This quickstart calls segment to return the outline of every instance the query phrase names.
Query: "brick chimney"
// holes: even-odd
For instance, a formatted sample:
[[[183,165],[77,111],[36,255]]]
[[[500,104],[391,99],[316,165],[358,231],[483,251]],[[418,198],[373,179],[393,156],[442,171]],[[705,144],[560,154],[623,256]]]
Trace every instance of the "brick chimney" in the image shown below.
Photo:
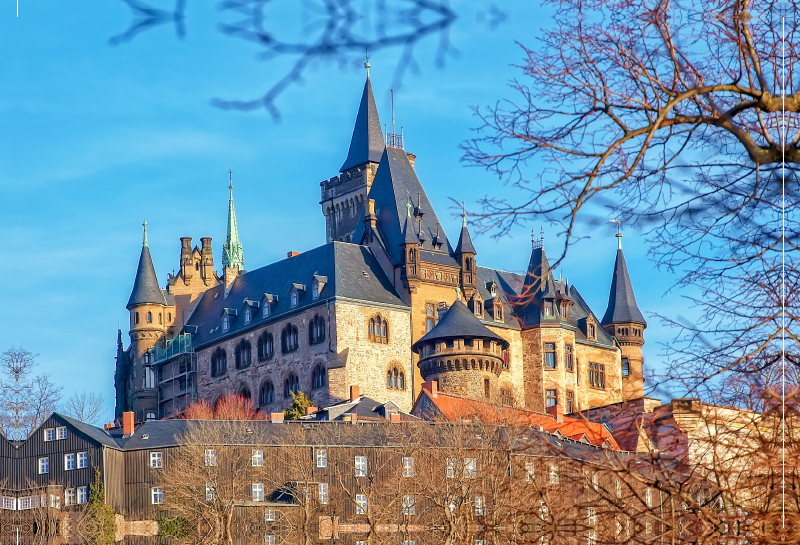
[[[558,423],[563,423],[564,419],[564,414],[563,407],[558,404],[547,408],[546,413],[554,417]]]
[[[287,258],[289,258],[294,257],[300,255],[301,252],[294,251],[291,251],[287,252]]]
[[[307,416],[312,414],[318,411],[318,407],[312,406],[306,407],[305,412],[305,413]]]
[[[284,413],[282,412],[279,412],[275,413],[270,413],[270,421],[274,423],[280,423],[284,422]]]
[[[422,389],[428,391],[432,397],[438,397],[438,381],[432,380],[422,384]]]
[[[359,399],[360,396],[361,398],[360,387],[356,385],[351,385],[350,388],[350,402],[354,402]]]
[[[135,413],[131,411],[123,413],[123,436],[129,436],[133,434],[135,427],[135,421],[134,417]]]
[[[390,422],[394,423],[398,423],[401,422],[401,415],[396,413],[394,413],[390,415]]]

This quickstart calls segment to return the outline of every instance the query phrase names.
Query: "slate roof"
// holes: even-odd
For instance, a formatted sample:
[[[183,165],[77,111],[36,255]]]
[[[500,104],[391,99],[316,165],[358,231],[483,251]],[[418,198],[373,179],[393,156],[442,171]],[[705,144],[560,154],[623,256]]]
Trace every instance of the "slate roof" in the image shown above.
[[[478,254],[471,240],[471,237],[467,226],[466,221],[463,221],[462,227],[458,243],[455,252],[456,255],[464,253],[469,253]]]
[[[117,449],[121,447],[105,430],[69,417],[59,413],[54,413],[54,416],[63,420],[71,426],[93,440],[105,446]]]
[[[601,323],[606,324],[618,322],[635,322],[647,325],[645,320],[637,305],[634,294],[630,278],[625,261],[623,252],[620,247],[617,251],[608,305],[607,309]]]
[[[247,329],[260,326],[334,298],[340,298],[407,307],[387,277],[371,250],[363,246],[335,241],[300,254],[245,273],[237,277],[231,285],[228,296],[224,298],[224,284],[205,291],[186,324],[197,327],[197,332],[193,339],[193,345],[198,348],[231,335],[236,335]],[[244,310],[245,300],[262,301],[266,292],[279,297],[266,319],[261,312],[255,314],[249,325],[244,323]],[[311,291],[299,292],[298,305],[292,309],[290,305],[290,291],[294,283],[310,285],[314,275],[327,277],[328,281],[321,290],[318,298],[314,300]],[[226,333],[221,327],[221,315],[225,308],[238,310],[237,316],[231,320],[229,329]]]
[[[356,415],[358,420],[371,420],[384,421],[388,420],[386,412],[387,406],[391,406],[395,413],[400,415],[401,420],[418,420],[407,413],[403,413],[395,403],[390,401],[385,403],[380,402],[362,395],[357,400],[353,401],[348,400],[331,406],[322,408],[313,414],[303,418],[300,420],[329,421],[342,420],[344,415]]]
[[[478,320],[474,314],[460,299],[456,299],[446,313],[438,322],[435,327],[415,343],[412,348],[416,353],[421,345],[432,341],[456,338],[487,338],[496,340],[506,347],[510,344],[504,339],[490,330]]]
[[[349,169],[370,162],[379,163],[385,147],[384,139],[369,77],[365,83],[347,158],[341,167],[339,172],[344,172]]]
[[[417,235],[421,231],[425,239],[422,249],[437,253],[432,246],[432,239],[436,236],[438,223],[439,227],[439,238],[444,242],[438,253],[444,253],[449,259],[453,251],[442,226],[404,150],[399,148],[387,147],[384,151],[374,180],[367,198],[374,199],[377,218],[377,226],[392,261],[396,265],[401,264],[403,255],[401,246],[405,238],[403,229],[408,213],[408,203],[416,210],[418,204],[423,213],[421,223],[415,215],[413,222]],[[360,241],[364,233],[364,218],[363,214],[354,235],[354,241]]]
[[[143,244],[136,275],[132,291],[126,308],[130,309],[134,305],[147,303],[156,304],[167,304],[162,292],[159,287],[149,248],[147,244]]]

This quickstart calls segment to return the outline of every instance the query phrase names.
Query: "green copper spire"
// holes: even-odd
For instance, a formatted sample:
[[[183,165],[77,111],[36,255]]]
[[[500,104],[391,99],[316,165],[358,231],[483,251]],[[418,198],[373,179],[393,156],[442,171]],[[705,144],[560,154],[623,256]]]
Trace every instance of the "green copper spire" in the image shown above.
[[[222,263],[224,268],[233,268],[239,270],[243,270],[243,247],[239,240],[232,190],[232,171],[229,169],[229,205],[226,242],[223,246]]]

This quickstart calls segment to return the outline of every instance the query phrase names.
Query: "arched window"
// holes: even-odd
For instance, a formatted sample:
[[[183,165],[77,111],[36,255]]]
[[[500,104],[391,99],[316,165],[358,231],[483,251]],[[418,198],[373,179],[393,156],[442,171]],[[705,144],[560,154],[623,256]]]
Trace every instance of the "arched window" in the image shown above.
[[[261,386],[259,396],[259,401],[261,406],[264,406],[274,402],[275,398],[274,385],[270,380],[266,380]]]
[[[135,312],[134,317],[134,323],[137,324],[139,323],[139,313],[137,312]]]
[[[272,358],[274,354],[274,346],[273,337],[271,333],[264,331],[259,337],[257,342],[258,360],[260,362],[266,361]]]
[[[159,324],[160,324],[164,323],[162,321],[162,313],[159,313],[158,316]]]
[[[147,321],[148,323],[152,323],[152,314],[153,313],[149,312],[147,314]]]
[[[251,363],[251,343],[246,340],[242,340],[235,346],[235,363],[236,369],[243,369],[249,367]]]
[[[172,317],[171,313],[168,313],[168,322],[171,323],[172,321]]]
[[[227,356],[225,351],[220,346],[212,353],[211,360],[211,373],[212,377],[216,377],[221,376],[225,374],[227,369]]]
[[[156,420],[156,413],[154,412],[147,412],[145,418],[146,421],[151,421]]]
[[[239,389],[237,393],[238,393],[238,395],[247,400],[250,400],[252,396],[249,387],[248,387],[244,384],[242,384]]]
[[[326,371],[325,367],[321,364],[317,364],[314,369],[312,375],[312,389],[318,389],[324,387],[326,383]]]
[[[392,389],[405,390],[405,377],[403,372],[396,367],[393,367],[387,371],[387,388]]]
[[[281,334],[282,352],[285,353],[295,352],[299,347],[298,331],[296,326],[290,323],[284,327]]]
[[[286,378],[284,382],[284,398],[289,398],[291,393],[297,394],[299,390],[299,380],[296,374],[290,373]]]
[[[292,291],[290,297],[290,301],[291,307],[293,307],[297,306],[298,302],[298,294],[296,291]]]
[[[227,314],[223,316],[222,327],[223,327],[223,331],[227,331],[229,327],[229,318]]]
[[[381,343],[388,343],[388,321],[377,314],[375,317],[370,318],[369,324],[368,337],[370,341]]]
[[[309,325],[309,341],[311,345],[322,343],[325,339],[325,321],[322,316],[316,315],[311,321]]]

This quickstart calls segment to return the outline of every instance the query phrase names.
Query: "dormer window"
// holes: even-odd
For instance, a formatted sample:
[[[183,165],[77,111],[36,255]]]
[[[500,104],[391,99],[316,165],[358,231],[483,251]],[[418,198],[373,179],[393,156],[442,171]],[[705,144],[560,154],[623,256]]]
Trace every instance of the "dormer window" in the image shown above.
[[[566,301],[562,301],[561,304],[561,315],[563,319],[567,319],[569,314],[569,303]]]
[[[589,315],[586,319],[586,335],[588,340],[596,340],[596,322],[592,315]]]
[[[327,282],[327,277],[320,275],[314,275],[312,281],[312,296],[315,301],[319,296],[324,287]]]
[[[232,320],[237,314],[236,309],[224,308],[222,315],[222,327],[223,331],[228,331],[230,328]]]
[[[305,292],[306,288],[304,284],[293,283],[290,294],[290,306],[293,308],[299,304],[299,300],[301,293]]]
[[[494,305],[494,320],[500,322],[504,321],[503,320],[503,307],[501,302],[497,301]]]
[[[223,331],[228,331],[229,327],[229,318],[227,314],[225,314],[224,316],[223,314],[222,325]]]
[[[554,314],[554,305],[553,301],[548,300],[544,302],[544,316],[548,317],[552,317]]]
[[[265,293],[262,299],[262,303],[263,307],[262,316],[265,318],[270,316],[273,306],[277,303],[278,299],[277,295],[274,295],[269,293]]]
[[[248,306],[245,310],[245,323],[248,324],[250,323],[251,319],[251,308]]]
[[[493,281],[488,283],[487,282],[487,287],[493,298],[497,295],[497,284]]]
[[[298,295],[296,291],[292,291],[291,293],[290,300],[290,306],[292,307],[296,307],[298,303]]]

